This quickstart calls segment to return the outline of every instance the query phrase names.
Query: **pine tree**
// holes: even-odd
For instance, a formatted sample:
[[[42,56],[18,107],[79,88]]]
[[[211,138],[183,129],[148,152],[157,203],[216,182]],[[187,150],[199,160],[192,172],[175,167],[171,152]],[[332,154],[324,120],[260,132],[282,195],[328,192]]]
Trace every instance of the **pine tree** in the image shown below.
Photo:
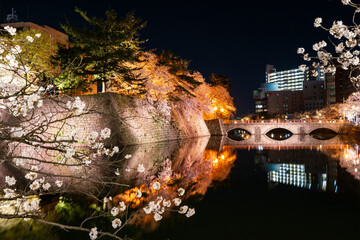
[[[87,16],[87,13],[77,8],[75,11],[86,21],[83,27],[79,28],[67,22],[66,25],[62,25],[63,30],[70,36],[70,47],[60,49],[55,59],[60,62],[63,72],[61,81],[63,89],[75,88],[87,88],[89,83],[104,82],[108,85],[127,83],[136,88],[142,89],[145,81],[136,77],[128,63],[139,62],[138,56],[141,49],[140,45],[144,42],[139,39],[139,31],[146,25],[141,19],[137,18],[131,13],[128,14],[123,18],[118,19],[117,14],[114,10],[107,10],[105,19]]]

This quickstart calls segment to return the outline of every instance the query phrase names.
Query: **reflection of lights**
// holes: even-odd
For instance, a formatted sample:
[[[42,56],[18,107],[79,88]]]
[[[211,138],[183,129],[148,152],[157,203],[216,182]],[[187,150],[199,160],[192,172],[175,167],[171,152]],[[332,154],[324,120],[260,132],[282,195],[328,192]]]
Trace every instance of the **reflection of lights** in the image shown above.
[[[212,108],[216,111],[219,109],[216,107]]]
[[[356,168],[353,170],[356,172],[358,172],[358,169]]]
[[[221,155],[221,159],[224,159],[226,157],[223,155]]]
[[[224,109],[222,108],[219,110],[222,112],[224,112]]]

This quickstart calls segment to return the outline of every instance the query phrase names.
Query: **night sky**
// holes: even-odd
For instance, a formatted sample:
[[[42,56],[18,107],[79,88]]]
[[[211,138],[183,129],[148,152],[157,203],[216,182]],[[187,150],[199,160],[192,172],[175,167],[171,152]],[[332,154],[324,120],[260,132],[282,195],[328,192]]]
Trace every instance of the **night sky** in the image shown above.
[[[56,29],[60,30],[60,23],[65,23],[65,17],[72,23],[77,24],[81,19],[74,11],[75,6],[87,11],[89,16],[103,17],[105,10],[111,8],[115,9],[120,16],[134,10],[135,15],[147,22],[147,27],[141,31],[141,38],[149,41],[143,46],[147,49],[169,50],[183,58],[193,60],[189,68],[200,72],[207,80],[211,73],[218,73],[230,77],[232,88],[231,92],[238,110],[237,116],[252,111],[253,106],[252,97],[252,91],[258,88],[265,79],[265,64],[273,64],[279,71],[297,67],[305,62],[296,53],[297,47],[304,47],[311,50],[312,44],[321,40],[328,40],[328,34],[323,30],[312,27],[315,17],[322,17],[324,26],[330,26],[334,20],[343,20],[345,24],[350,24],[353,11],[351,7],[342,5],[341,0],[311,0],[291,1],[287,0],[247,1],[216,1],[212,3],[208,1],[170,1],[104,0],[98,1],[66,0],[58,1],[12,0],[10,1],[1,1],[1,20],[11,11],[11,7],[15,8],[20,19],[26,21],[30,21],[40,25],[47,25]]]

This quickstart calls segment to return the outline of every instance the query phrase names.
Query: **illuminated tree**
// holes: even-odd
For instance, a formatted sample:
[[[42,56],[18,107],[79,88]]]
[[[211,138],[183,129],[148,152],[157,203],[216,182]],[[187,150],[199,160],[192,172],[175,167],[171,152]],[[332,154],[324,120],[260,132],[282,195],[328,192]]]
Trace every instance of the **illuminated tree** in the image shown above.
[[[203,114],[206,120],[211,119],[221,118],[223,119],[227,118],[231,118],[236,110],[234,106],[233,99],[225,88],[221,86],[213,86],[215,87],[210,87],[209,97],[209,101],[210,101],[212,107],[211,112]]]
[[[86,21],[82,28],[78,28],[68,22],[66,25],[62,25],[63,30],[70,36],[70,48],[60,48],[56,60],[60,62],[61,68],[63,72],[59,85],[61,89],[72,88],[82,88],[86,89],[90,83],[96,83],[100,84],[105,83],[109,86],[116,84],[122,86],[127,84],[140,89],[143,87],[143,79],[137,78],[127,64],[128,62],[133,63],[138,61],[140,46],[142,42],[138,37],[140,29],[144,28],[145,24],[142,20],[129,13],[123,18],[118,19],[116,12],[112,10],[105,11],[106,18],[104,19],[93,17],[88,17],[86,12],[76,9],[75,11]],[[114,77],[118,81],[111,81]]]
[[[20,31],[16,34],[14,38],[18,43],[22,50],[21,54],[24,61],[26,61],[28,67],[30,67],[31,71],[35,71],[42,74],[46,77],[50,77],[54,76],[54,69],[57,67],[51,62],[52,58],[58,50],[58,44],[51,38],[47,34],[43,34],[39,31],[34,29],[24,30]],[[31,44],[36,38],[36,44]]]

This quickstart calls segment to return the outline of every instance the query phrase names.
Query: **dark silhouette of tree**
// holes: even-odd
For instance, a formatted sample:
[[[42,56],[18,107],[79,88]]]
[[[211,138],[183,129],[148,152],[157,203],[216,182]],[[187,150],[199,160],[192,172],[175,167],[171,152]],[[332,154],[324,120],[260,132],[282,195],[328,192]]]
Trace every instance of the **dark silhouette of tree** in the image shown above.
[[[196,97],[196,94],[194,92],[195,88],[203,83],[196,78],[193,71],[188,69],[188,67],[191,61],[183,59],[175,55],[171,52],[167,51],[161,51],[157,56],[159,65],[163,65],[168,67],[170,73],[176,77],[175,87],[173,91],[170,96],[170,100],[176,101],[180,99],[179,95],[180,96],[184,94],[192,97]]]
[[[221,86],[225,88],[229,93],[230,91],[231,86],[230,83],[230,78],[227,77],[223,75],[219,74],[212,73],[210,77],[211,85],[214,86]]]

